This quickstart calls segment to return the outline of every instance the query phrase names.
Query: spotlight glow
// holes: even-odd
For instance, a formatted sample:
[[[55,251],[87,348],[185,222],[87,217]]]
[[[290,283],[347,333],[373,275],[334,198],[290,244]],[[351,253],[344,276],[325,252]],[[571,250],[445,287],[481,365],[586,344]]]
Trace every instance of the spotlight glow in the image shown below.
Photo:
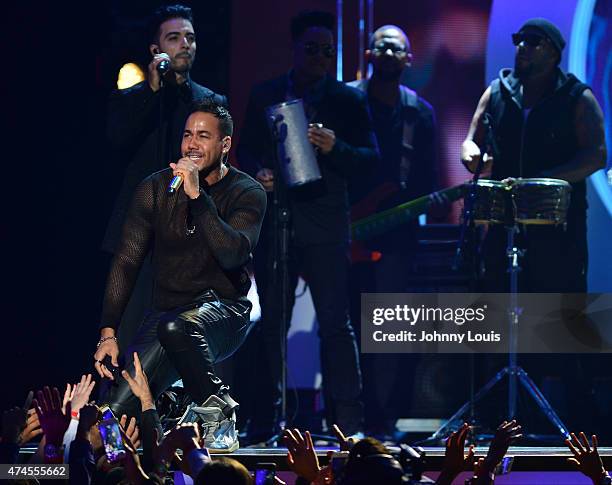
[[[143,71],[137,64],[133,63],[126,63],[121,68],[118,75],[117,86],[120,90],[129,88],[140,82],[144,81],[145,77]]]

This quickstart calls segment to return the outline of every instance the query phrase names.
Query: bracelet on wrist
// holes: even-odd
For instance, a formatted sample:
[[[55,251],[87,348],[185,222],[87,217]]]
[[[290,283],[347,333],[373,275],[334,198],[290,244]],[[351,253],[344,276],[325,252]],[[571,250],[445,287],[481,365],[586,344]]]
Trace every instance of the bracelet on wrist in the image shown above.
[[[115,340],[113,341],[117,342],[117,337],[115,336],[108,336],[100,338],[100,339],[97,344],[97,348],[99,348],[101,344],[109,340]]]

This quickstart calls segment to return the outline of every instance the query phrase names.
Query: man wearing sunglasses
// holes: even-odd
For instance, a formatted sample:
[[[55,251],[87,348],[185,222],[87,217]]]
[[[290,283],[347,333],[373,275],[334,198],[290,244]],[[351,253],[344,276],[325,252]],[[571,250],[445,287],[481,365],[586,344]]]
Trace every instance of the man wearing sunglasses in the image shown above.
[[[434,112],[430,104],[400,82],[403,73],[411,66],[412,54],[409,40],[403,30],[393,24],[379,27],[372,35],[365,57],[372,67],[372,77],[348,83],[366,94],[381,155],[381,164],[365,176],[353,179],[350,188],[354,219],[362,218],[435,191],[438,187],[435,139],[436,125]],[[415,220],[368,241],[365,249],[366,257],[354,258],[351,270],[351,297],[352,318],[357,321],[360,315],[360,296],[362,292],[406,292],[411,275],[410,269],[416,253],[418,220]],[[393,415],[393,403],[398,401],[397,388],[406,388],[405,374],[399,371],[407,356],[364,354],[362,360],[365,393],[366,425],[371,433],[383,437],[392,435],[397,417]],[[382,254],[380,259],[367,258],[374,252]],[[401,374],[403,380],[399,387],[395,385]],[[435,204],[439,211],[443,204]]]
[[[355,336],[348,315],[348,249],[349,229],[347,183],[349,177],[362,174],[378,161],[377,145],[364,97],[360,92],[337,81],[328,74],[335,59],[334,39],[335,21],[333,15],[322,12],[306,12],[295,17],[291,24],[293,66],[287,74],[254,87],[251,94],[238,150],[240,166],[256,177],[268,192],[278,190],[286,194],[290,217],[291,240],[289,246],[289,315],[294,303],[294,290],[300,273],[308,283],[317,315],[321,345],[321,366],[328,424],[338,423],[349,435],[359,431],[362,425],[361,378]],[[271,412],[279,405],[282,362],[279,344],[282,332],[289,322],[281,322],[279,316],[280,294],[274,285],[272,268],[274,240],[272,208],[266,216],[259,246],[254,256],[255,274],[263,318],[250,343],[266,350],[258,359],[257,365],[269,362],[271,393],[259,393],[258,400],[274,398],[268,405],[257,403],[262,412],[253,417],[250,433],[253,440],[271,434],[273,417]],[[282,179],[272,171],[274,147],[265,113],[266,107],[297,98],[302,98],[311,127],[305,135],[315,148],[322,179],[288,190]],[[259,377],[260,384],[267,384]],[[262,376],[258,366],[257,375]]]
[[[473,172],[482,154],[493,179],[547,177],[566,180],[572,184],[571,200],[566,225],[521,227],[518,244],[526,251],[521,263],[523,268],[519,282],[519,292],[563,292],[582,293],[587,291],[586,188],[585,179],[595,171],[605,167],[606,151],[602,111],[588,86],[571,74],[563,72],[559,66],[565,42],[558,28],[546,19],[536,18],[527,21],[512,37],[515,48],[515,69],[502,69],[498,79],[494,80],[482,96],[473,117],[467,137],[462,146],[462,163]],[[505,250],[506,238],[504,227],[490,227],[486,238],[483,257],[486,268],[485,288],[494,291],[508,291]]]

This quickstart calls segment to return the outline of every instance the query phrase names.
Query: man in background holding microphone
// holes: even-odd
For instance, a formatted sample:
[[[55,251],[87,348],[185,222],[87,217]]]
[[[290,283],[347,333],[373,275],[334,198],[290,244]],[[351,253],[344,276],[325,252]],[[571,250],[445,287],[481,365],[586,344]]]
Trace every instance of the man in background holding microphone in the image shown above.
[[[246,267],[257,243],[266,207],[266,195],[261,185],[249,176],[226,164],[232,138],[233,122],[228,110],[212,101],[206,100],[195,105],[185,125],[181,147],[181,158],[166,169],[147,177],[136,189],[108,277],[97,349],[94,355],[94,365],[99,374],[117,382],[104,399],[117,414],[133,415],[139,401],[132,393],[126,380],[118,376],[118,346],[116,332],[142,263],[151,249],[155,287],[152,309],[147,315],[127,353],[129,360],[124,371],[133,374],[135,364],[130,360],[136,351],[155,399],[179,378],[194,401],[203,405],[192,409],[205,421],[205,445],[212,452],[231,452],[238,448],[234,411],[238,404],[229,396],[229,389],[214,373],[213,365],[232,355],[244,341],[250,329],[251,304],[246,297],[251,282]]]
[[[115,254],[128,207],[136,186],[147,176],[166,167],[170,161],[179,159],[181,134],[192,102],[210,98],[222,105],[227,105],[226,98],[194,82],[189,75],[196,55],[196,41],[191,9],[180,5],[161,6],[153,15],[150,21],[149,36],[150,41],[149,50],[153,57],[148,66],[147,80],[127,89],[114,91],[109,100],[107,132],[113,152],[113,157],[121,167],[125,167],[124,180],[108,225],[102,247],[108,253]],[[144,264],[131,300],[123,318],[121,340],[130,341],[151,300],[151,265],[147,258]]]
[[[288,310],[287,321],[281,316],[281,297],[273,274],[279,257],[274,252],[276,235],[274,217],[266,217],[260,245],[254,259],[255,275],[262,314],[261,322],[251,342],[259,346],[254,357],[248,361],[250,371],[259,363],[258,373],[251,380],[259,389],[267,384],[270,389],[262,393],[244,390],[243,396],[258,395],[249,429],[250,441],[255,442],[269,438],[283,421],[282,406],[283,357],[280,342],[285,337],[295,299],[295,290],[300,272],[308,283],[316,313],[321,344],[321,364],[327,424],[337,423],[349,436],[362,431],[363,413],[359,359],[354,332],[348,314],[348,268],[349,214],[347,186],[349,179],[363,175],[377,165],[379,154],[365,98],[360,92],[341,83],[328,74],[336,55],[334,35],[336,20],[332,13],[307,10],[292,19],[290,28],[293,52],[293,66],[287,74],[254,86],[250,96],[238,150],[239,164],[249,173],[255,176],[269,193],[286,194],[289,217],[287,263],[289,278],[289,292],[285,296]],[[273,171],[276,145],[268,127],[266,109],[277,104],[298,99],[302,100],[306,118],[310,126],[304,136],[315,147],[317,165],[321,173],[319,180],[292,187]]]

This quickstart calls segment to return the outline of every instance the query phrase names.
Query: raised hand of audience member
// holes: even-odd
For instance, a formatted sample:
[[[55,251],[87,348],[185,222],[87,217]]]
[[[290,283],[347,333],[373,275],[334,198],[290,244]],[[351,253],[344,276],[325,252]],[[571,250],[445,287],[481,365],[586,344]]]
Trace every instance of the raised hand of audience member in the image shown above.
[[[172,447],[171,440],[166,440],[160,432],[156,429],[154,432],[154,438],[152,444],[152,449],[151,451],[153,464],[156,472],[158,475],[163,476],[162,469],[166,470],[172,460],[173,455],[176,450],[177,449]]]
[[[494,474],[487,472],[484,465],[485,458],[481,457],[474,465],[474,470],[473,477],[466,481],[466,485],[494,485]]]
[[[349,451],[357,441],[353,438],[347,438],[337,424],[332,425],[332,430],[339,442],[340,451]]]
[[[155,408],[155,403],[149,386],[147,377],[141,365],[137,352],[133,352],[134,366],[134,376],[131,376],[126,370],[122,371],[122,375],[126,380],[133,394],[138,397],[141,403],[141,411],[143,412],[147,410]]]
[[[200,448],[200,437],[198,427],[196,423],[183,423],[170,431],[164,440],[169,444],[173,454],[176,449],[181,449],[185,454],[197,448]]]
[[[467,455],[465,455],[465,442],[470,428],[468,424],[464,423],[457,431],[452,433],[448,438],[446,442],[445,457],[442,471],[436,482],[437,485],[450,485],[457,476],[468,466],[472,463],[474,455],[474,445],[470,445]]]
[[[139,436],[139,429],[136,423],[136,420],[133,416],[128,422],[128,417],[124,413],[121,417],[119,424],[134,445],[137,450],[141,444]]]
[[[89,441],[91,444],[91,430],[97,423],[100,416],[100,411],[98,407],[92,404],[86,404],[80,409],[79,418],[79,422],[77,430],[77,438]]]
[[[283,439],[288,449],[287,461],[291,470],[299,476],[312,482],[316,480],[320,470],[318,459],[316,453],[310,432],[306,431],[303,436],[301,432],[297,429],[285,429],[283,433]]]
[[[91,374],[82,375],[80,382],[76,384],[73,389],[72,396],[70,400],[71,404],[71,412],[75,417],[80,411],[89,401],[90,396],[95,384]]]
[[[316,479],[312,484],[315,485],[329,485],[334,483],[334,478],[333,471],[331,465],[334,451],[330,450],[327,453],[327,460],[329,465],[325,466],[320,469]],[[351,438],[350,440],[355,441]],[[341,451],[346,451],[345,449]]]
[[[591,479],[594,485],[598,485],[602,483],[602,479],[608,475],[605,469],[597,448],[598,444],[597,435],[592,435],[592,448],[589,444],[589,442],[584,432],[579,432],[579,439],[574,432],[570,434],[571,439],[566,439],[565,442],[574,456],[573,458],[568,458],[568,462],[574,464],[578,470]]]
[[[65,432],[70,422],[71,402],[66,403],[66,414],[62,413],[60,394],[57,388],[50,389],[49,387],[45,386],[42,391],[37,392],[37,398],[33,401],[33,405],[38,415],[42,429],[46,437],[48,444],[60,446]]]
[[[18,444],[21,446],[31,441],[36,437],[43,433],[38,416],[35,410],[32,408],[27,411],[27,418],[25,427],[22,432],[19,438]]]
[[[76,388],[76,384],[72,387],[70,383],[67,383],[63,398],[62,407],[62,411],[65,415],[66,413],[66,404],[70,401],[71,401],[74,394],[74,392]]]
[[[205,462],[201,462],[200,458],[196,459],[197,463],[189,459],[189,455],[195,450],[201,449],[202,445],[198,427],[196,423],[183,423],[170,431],[165,437],[161,446],[164,448],[162,455],[167,465],[169,461],[173,460],[185,474],[195,477],[200,470],[209,459]],[[183,455],[182,460],[176,453],[177,448],[183,451]],[[191,464],[193,463],[197,470],[191,470]]]
[[[149,478],[142,468],[136,448],[127,435],[120,426],[120,431],[126,451],[126,454],[124,460],[124,466],[126,477],[128,483],[138,485],[148,480]]]
[[[516,420],[512,420],[508,422],[506,420],[499,426],[491,443],[486,457],[481,467],[482,474],[490,475],[494,472],[496,467],[501,461],[507,452],[510,445],[522,438],[521,430],[521,426],[517,424]]]

